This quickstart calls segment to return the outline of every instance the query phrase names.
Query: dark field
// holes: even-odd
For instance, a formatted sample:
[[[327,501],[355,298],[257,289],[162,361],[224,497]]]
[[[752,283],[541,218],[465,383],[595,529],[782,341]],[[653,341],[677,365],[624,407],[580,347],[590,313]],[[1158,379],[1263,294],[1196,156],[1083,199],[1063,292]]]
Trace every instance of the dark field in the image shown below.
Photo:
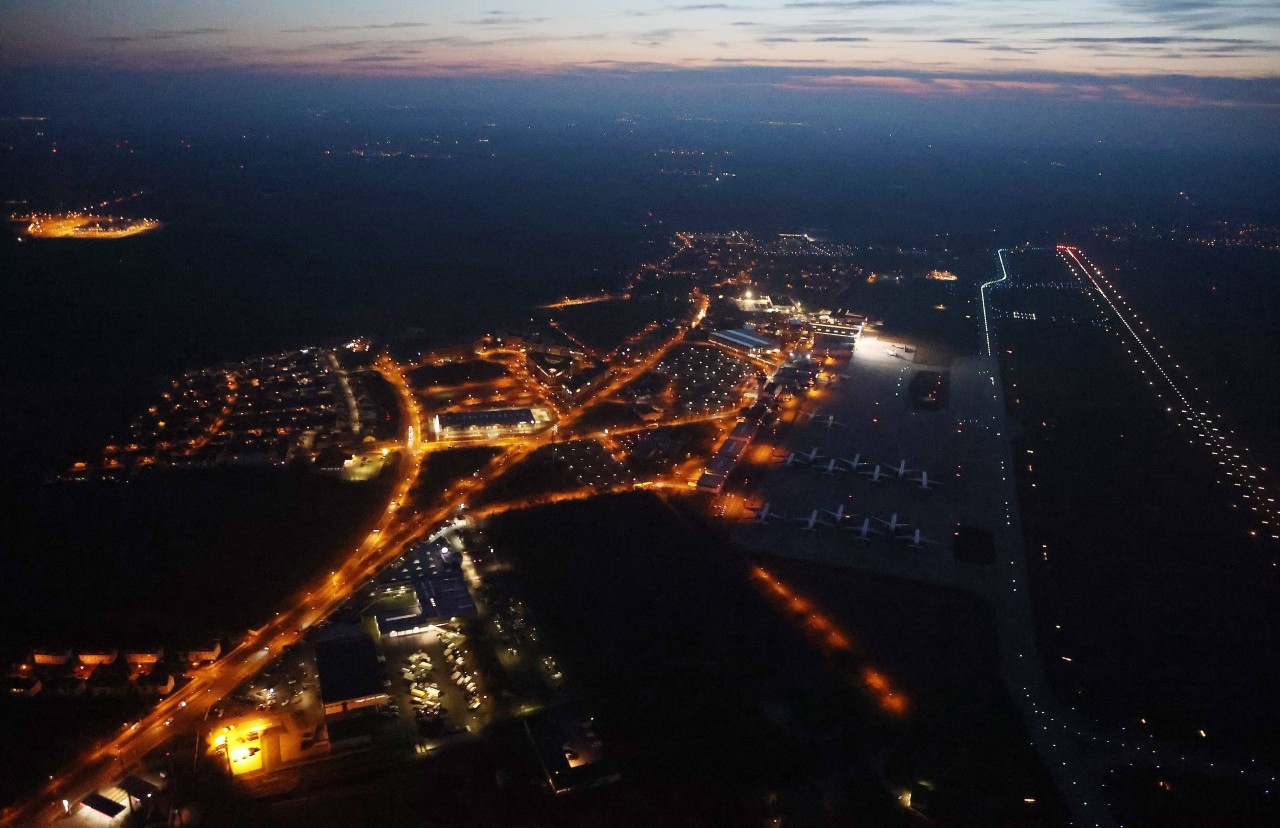
[[[1167,242],[1137,242],[1113,245],[1099,241],[1086,248],[1152,329],[1158,340],[1238,429],[1257,460],[1275,472],[1280,473],[1280,417],[1275,416],[1280,394],[1275,378],[1280,375],[1280,253],[1236,249],[1210,248]],[[1280,487],[1280,474],[1272,475],[1269,486]]]
[[[1226,778],[1206,778],[1173,771],[1126,769],[1114,772],[1108,781],[1108,790],[1113,811],[1119,823],[1134,828],[1199,828],[1206,825],[1215,828],[1263,828],[1280,824],[1280,804],[1254,787]]]
[[[907,825],[906,814],[885,791],[924,777],[938,785],[929,812],[945,825],[1058,825],[1064,820],[995,675],[990,629],[981,609],[965,598],[922,587],[785,561],[764,561],[778,576],[831,612],[911,698],[910,714],[902,721],[879,711],[857,683],[810,645],[747,580],[745,560],[651,496],[627,495],[503,515],[488,530],[495,547],[516,561],[516,574],[568,673],[584,687],[606,738],[631,784],[641,784],[675,812],[709,824],[741,824],[767,817],[766,802],[775,793],[777,813],[793,824],[815,824],[823,807],[834,824]],[[1038,798],[1040,811],[1028,812],[1024,796]]]
[[[1034,305],[1039,321],[1001,320],[1000,346],[1013,352],[1005,364],[1007,395],[1024,430],[1015,446],[1023,522],[1035,574],[1035,600],[1043,652],[1060,695],[1102,721],[1106,729],[1137,727],[1140,717],[1165,745],[1185,744],[1238,759],[1277,759],[1280,725],[1274,702],[1280,667],[1271,654],[1280,648],[1280,591],[1260,541],[1249,538],[1249,527],[1230,506],[1207,454],[1187,444],[1114,337],[1091,322],[1082,296],[1053,288],[999,293],[999,307]],[[1051,253],[1014,260],[1029,282],[1063,276]]]
[[[556,322],[560,327],[602,355],[612,351],[632,335],[638,333],[651,322],[678,316],[687,309],[687,303],[668,299],[645,297],[568,306],[545,311],[548,317]]]
[[[440,365],[429,364],[411,370],[407,374],[412,384],[417,387],[452,386],[476,382],[487,382],[502,378],[509,373],[505,366],[498,363],[481,360],[472,360],[461,362],[453,362]]]
[[[28,793],[51,774],[59,771],[99,740],[119,732],[123,724],[134,721],[151,706],[152,700],[137,698],[90,698],[86,696],[77,698],[38,697],[29,699],[0,696],[0,730],[5,736],[0,742],[0,807]]]
[[[350,484],[305,472],[226,469],[147,476],[116,484],[55,485],[42,490],[41,508],[21,526],[26,534],[7,539],[40,550],[40,555],[0,560],[5,583],[29,585],[2,604],[3,658],[6,665],[38,646],[163,646],[170,650],[221,638],[226,648],[248,629],[260,625],[287,598],[360,539],[366,522],[376,517],[386,502],[388,475],[365,484]],[[150,701],[91,698],[4,699],[0,709],[0,803],[52,771],[99,735],[109,733],[150,705]],[[32,752],[33,742],[48,746]]]
[[[425,458],[419,475],[409,495],[420,505],[427,505],[433,502],[456,481],[472,474],[480,469],[500,452],[496,449],[481,446],[432,451]]]
[[[6,638],[15,652],[42,643],[167,643],[208,636],[233,635],[258,624],[289,594],[363,536],[363,526],[384,507],[393,465],[378,479],[361,485],[294,470],[223,469],[149,475],[114,484],[57,484],[43,489],[40,513],[31,516],[23,541],[41,550],[39,557],[3,560],[6,581],[31,585],[4,605]]]
[[[556,445],[546,445],[535,450],[516,465],[505,470],[474,499],[474,504],[481,506],[540,497],[556,493],[571,491],[582,488],[582,484],[566,463],[559,461],[555,455]]]

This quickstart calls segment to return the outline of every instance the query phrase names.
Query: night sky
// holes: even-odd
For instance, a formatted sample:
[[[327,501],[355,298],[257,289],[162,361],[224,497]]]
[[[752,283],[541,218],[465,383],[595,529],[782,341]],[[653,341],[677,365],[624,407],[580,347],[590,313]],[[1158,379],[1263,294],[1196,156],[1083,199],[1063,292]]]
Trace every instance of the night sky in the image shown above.
[[[917,96],[1044,97],[1088,101],[1113,99],[1161,105],[1280,106],[1280,7],[1269,0],[1035,0],[742,0],[725,3],[647,3],[636,0],[532,0],[482,5],[435,0],[394,0],[370,5],[324,0],[171,2],[66,0],[11,0],[0,7],[0,66],[234,71],[321,75],[500,76],[661,73],[673,69],[719,70],[730,83],[791,90],[899,92]],[[746,67],[784,68],[765,77],[726,69]]]

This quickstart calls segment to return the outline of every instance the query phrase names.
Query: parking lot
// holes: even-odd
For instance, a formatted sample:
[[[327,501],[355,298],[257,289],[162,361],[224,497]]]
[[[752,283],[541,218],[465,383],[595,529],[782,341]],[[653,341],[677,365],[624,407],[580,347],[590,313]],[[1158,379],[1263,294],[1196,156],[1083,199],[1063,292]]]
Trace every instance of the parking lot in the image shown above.
[[[655,367],[654,371],[672,378],[668,401],[675,417],[712,413],[737,406],[740,396],[738,388],[751,373],[751,367],[745,362],[716,347],[708,346],[684,345],[673,348]]]
[[[896,338],[865,336],[842,374],[848,378],[809,389],[783,417],[790,428],[773,466],[748,501],[757,506],[766,503],[786,517],[758,524],[741,504],[727,510],[727,517],[741,521],[734,538],[745,546],[811,560],[862,567],[931,582],[982,590],[991,577],[970,564],[957,563],[951,550],[957,524],[994,531],[1003,528],[1009,506],[1003,500],[1001,479],[1009,475],[1000,458],[1006,435],[997,434],[981,398],[993,381],[976,358],[937,359],[943,365],[915,362],[922,354],[910,343]],[[947,373],[951,391],[950,408],[929,410],[911,405],[909,387],[912,377],[920,371]],[[807,454],[817,450],[816,461],[785,465],[788,454]],[[844,509],[838,527],[835,515]]]
[[[449,624],[442,624],[420,633],[382,639],[388,677],[392,683],[390,693],[394,710],[404,728],[420,742],[428,743],[457,734],[480,731],[487,722],[493,707],[487,680],[477,668],[477,662],[466,636]]]
[[[299,646],[283,656],[240,688],[211,711],[209,718],[208,739],[214,755],[221,757],[237,776],[259,771],[272,772],[295,760],[311,758],[327,750],[323,734],[324,713],[314,663],[307,648]]]

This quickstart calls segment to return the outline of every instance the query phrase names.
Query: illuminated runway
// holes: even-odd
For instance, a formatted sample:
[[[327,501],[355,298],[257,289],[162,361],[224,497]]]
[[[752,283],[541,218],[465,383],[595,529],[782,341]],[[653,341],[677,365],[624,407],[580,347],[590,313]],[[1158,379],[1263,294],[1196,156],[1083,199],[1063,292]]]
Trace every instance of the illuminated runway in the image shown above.
[[[1127,352],[1168,412],[1177,422],[1182,433],[1191,443],[1208,451],[1224,476],[1223,482],[1232,488],[1233,499],[1252,514],[1258,525],[1250,534],[1280,540],[1280,507],[1262,479],[1268,469],[1252,461],[1247,450],[1206,399],[1197,395],[1198,390],[1179,370],[1168,355],[1164,346],[1156,343],[1149,327],[1139,319],[1123,296],[1103,274],[1078,248],[1058,245],[1058,254],[1074,273],[1092,285],[1103,305],[1118,323],[1131,342]]]

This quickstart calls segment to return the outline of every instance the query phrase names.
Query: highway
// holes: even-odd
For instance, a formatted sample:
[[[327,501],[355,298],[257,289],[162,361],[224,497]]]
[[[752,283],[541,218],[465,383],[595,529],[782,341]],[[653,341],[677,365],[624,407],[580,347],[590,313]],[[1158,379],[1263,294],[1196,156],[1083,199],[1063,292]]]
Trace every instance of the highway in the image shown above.
[[[401,554],[405,546],[430,533],[433,528],[457,515],[470,499],[508,469],[557,436],[552,428],[507,447],[474,476],[461,481],[433,509],[406,514],[399,509],[417,478],[429,445],[418,438],[424,434],[421,409],[403,369],[384,355],[374,366],[397,389],[406,435],[398,482],[393,487],[390,501],[360,544],[343,563],[294,597],[281,611],[218,661],[198,671],[190,682],[159,703],[151,712],[107,742],[87,752],[72,767],[55,776],[26,802],[0,814],[0,826],[43,825],[64,818],[64,799],[73,806],[93,791],[111,786],[121,778],[123,768],[129,768],[177,734],[199,733],[208,710],[243,682],[257,673],[306,631],[339,607],[345,600]],[[696,292],[695,311],[686,323],[676,326],[671,337],[639,364],[612,368],[608,380],[560,424],[569,428],[597,401],[603,400],[650,369],[705,316],[709,299]]]

